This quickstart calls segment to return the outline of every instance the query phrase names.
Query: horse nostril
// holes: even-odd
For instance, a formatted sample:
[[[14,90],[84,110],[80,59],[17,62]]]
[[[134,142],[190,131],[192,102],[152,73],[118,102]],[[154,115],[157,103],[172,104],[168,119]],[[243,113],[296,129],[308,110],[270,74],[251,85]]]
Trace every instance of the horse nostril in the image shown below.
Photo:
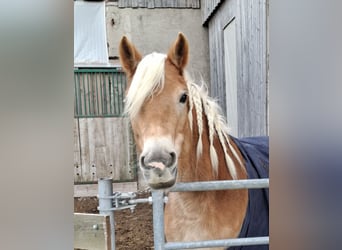
[[[170,153],[171,161],[169,165],[170,167],[174,165],[176,161],[176,156],[175,152],[172,152]]]
[[[140,166],[144,168],[145,168],[149,167],[146,165],[144,159],[145,161],[145,157],[143,156],[141,156],[140,159]]]

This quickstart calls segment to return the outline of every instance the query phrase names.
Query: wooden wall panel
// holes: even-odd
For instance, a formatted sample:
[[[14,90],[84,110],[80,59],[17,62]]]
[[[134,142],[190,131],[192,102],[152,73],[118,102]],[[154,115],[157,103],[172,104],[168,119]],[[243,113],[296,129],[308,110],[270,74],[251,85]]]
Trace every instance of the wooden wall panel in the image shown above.
[[[98,178],[109,177],[116,181],[124,181],[135,180],[134,162],[131,145],[131,137],[128,119],[123,117],[114,117],[110,118],[78,118],[79,128],[79,132],[77,126],[75,129],[75,134],[79,134],[79,141],[81,168],[81,176],[75,175],[74,181],[79,183],[96,182]],[[75,154],[79,150],[75,149]]]
[[[74,248],[77,249],[107,250],[111,250],[111,239],[110,216],[108,215],[93,214],[79,213],[74,213],[73,221],[74,227]],[[94,228],[94,225],[97,225],[97,228]]]
[[[201,4],[200,5],[200,0],[119,0],[118,3],[118,7],[121,8],[200,8]]]
[[[78,119],[74,119],[74,181],[77,182],[81,181],[82,175],[82,168],[81,155],[79,139],[79,123]]]
[[[244,136],[255,135],[268,135],[268,130],[267,126],[268,114],[267,91],[268,87],[267,72],[267,49],[266,4],[266,0],[247,0],[243,1],[239,1],[240,19],[241,30],[239,52],[241,57],[238,78],[238,89],[239,125],[239,134]]]
[[[208,25],[209,31],[209,37],[210,59],[210,74],[211,80],[210,91],[211,95],[217,99],[222,110],[223,114],[226,114],[226,89],[224,57],[224,43],[223,32],[224,28],[236,15],[236,1],[230,1],[229,9],[226,3],[221,6],[217,11],[215,15],[210,21]],[[228,120],[229,123],[229,117]]]
[[[202,17],[202,22],[205,26],[206,25],[210,18],[218,8],[222,0],[203,0],[201,1]],[[225,0],[227,1],[229,0]]]
[[[267,73],[268,69],[267,30],[267,0],[247,0],[243,1],[233,0],[219,2],[220,4],[208,21],[209,37],[211,82],[210,89],[211,95],[219,100],[219,104],[222,108],[224,114],[226,114],[226,84],[228,84],[225,79],[224,51],[224,42],[223,31],[227,24],[234,18],[236,23],[237,83],[238,117],[238,136],[245,136],[268,135],[268,82]],[[227,119],[229,125],[229,116]]]

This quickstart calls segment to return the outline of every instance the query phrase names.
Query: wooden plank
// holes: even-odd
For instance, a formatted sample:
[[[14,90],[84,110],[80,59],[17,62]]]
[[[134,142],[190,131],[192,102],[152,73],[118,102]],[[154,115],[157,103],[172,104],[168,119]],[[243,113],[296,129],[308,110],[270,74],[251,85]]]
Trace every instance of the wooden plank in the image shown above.
[[[200,8],[200,0],[119,0],[118,3],[118,7],[121,8],[192,8],[196,9]]]
[[[79,126],[78,128],[79,122],[77,118],[75,118],[74,121],[74,162],[74,182],[77,182],[81,181],[82,173],[81,154],[79,139],[80,139],[79,130]]]
[[[101,137],[101,133],[100,135],[101,130],[98,130],[96,127],[98,118],[88,118],[84,121],[87,122],[88,132],[88,159],[89,159],[88,164],[89,173],[88,174],[89,181],[95,181],[97,180],[96,169],[96,142],[98,141],[98,137]]]
[[[148,8],[152,9],[155,8],[155,6],[154,1],[148,1],[147,5],[147,9]]]
[[[80,184],[78,185],[74,185],[74,197],[96,197],[98,193],[98,185],[96,184]],[[137,192],[137,182],[124,182],[120,183],[113,183],[113,191],[116,192]]]
[[[74,248],[84,249],[101,250],[111,250],[111,237],[110,239],[111,232],[110,223],[110,219],[109,215],[92,214],[74,213]]]
[[[236,70],[237,66],[236,53],[236,22],[234,18],[225,28],[223,32],[224,34],[224,57],[225,71],[226,93],[226,112],[229,119],[229,126],[231,130],[230,134],[234,136],[238,136],[238,123],[237,100],[237,77]]]
[[[267,135],[268,131],[267,124],[267,105],[268,107],[267,98],[267,57],[266,36],[267,32],[266,27],[266,0],[248,0],[239,2],[240,6],[240,11],[241,39],[238,48],[240,50],[241,60],[240,72],[238,74],[238,83],[239,81],[238,91],[243,98],[239,99],[238,107],[239,107],[239,130],[239,135],[244,136]]]
[[[137,8],[138,6],[138,0],[132,0],[132,4],[131,7],[133,8]]]
[[[90,160],[89,138],[88,133],[89,135],[88,126],[88,119],[84,118],[80,118],[79,121],[80,144],[81,156],[81,160],[82,164],[81,167],[82,174],[80,180],[81,181],[85,182],[86,181],[91,181],[92,179],[91,177]]]
[[[200,8],[201,6],[200,0],[192,0],[191,2],[192,6],[190,7],[195,8]]]
[[[96,182],[98,178],[112,178],[117,181],[135,180],[136,176],[135,175],[132,152],[133,149],[130,146],[130,139],[131,135],[128,118],[120,117],[114,117],[110,118],[89,118],[79,119],[81,160],[82,164],[81,169],[82,176],[75,182]]]
[[[120,164],[115,165],[115,167],[119,167],[120,175],[120,179],[123,180],[132,180],[135,178],[135,174],[133,170],[132,160],[133,162],[134,160],[135,159],[131,159],[132,155],[131,148],[129,147],[130,143],[130,136],[129,122],[128,118],[120,118],[121,126],[121,141],[117,143],[114,144],[116,145],[126,145],[126,147],[120,146],[119,146],[120,152],[120,156],[122,157],[121,162]]]

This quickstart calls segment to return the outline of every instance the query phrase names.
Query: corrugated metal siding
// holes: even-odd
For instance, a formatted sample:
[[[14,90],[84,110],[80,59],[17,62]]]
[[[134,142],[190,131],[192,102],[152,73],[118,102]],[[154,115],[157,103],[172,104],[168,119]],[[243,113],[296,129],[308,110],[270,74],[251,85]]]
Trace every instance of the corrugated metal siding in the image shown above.
[[[219,6],[221,4],[222,0],[203,0],[201,1],[202,9],[202,21],[203,25],[206,25],[210,18],[214,13]]]
[[[172,8],[192,8],[196,9],[200,8],[200,0],[119,0],[118,3],[118,7],[121,8]]]
[[[267,33],[266,0],[245,0],[243,1],[233,0],[223,2],[210,19],[208,23],[209,33],[209,37],[211,81],[210,90],[212,96],[219,100],[219,104],[226,115],[226,83],[225,77],[224,52],[224,44],[223,31],[225,26],[235,17],[236,22],[237,68],[238,132],[238,136],[245,136],[268,135],[268,102],[267,55]],[[227,119],[229,125],[229,116]]]

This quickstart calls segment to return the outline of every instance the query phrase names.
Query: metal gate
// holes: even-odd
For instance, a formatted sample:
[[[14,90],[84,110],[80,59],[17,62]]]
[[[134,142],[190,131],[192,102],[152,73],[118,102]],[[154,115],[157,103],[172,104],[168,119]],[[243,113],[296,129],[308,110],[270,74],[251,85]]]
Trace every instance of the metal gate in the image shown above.
[[[148,202],[153,204],[153,220],[154,242],[154,249],[158,250],[181,249],[186,249],[212,247],[223,247],[257,245],[265,245],[269,244],[269,236],[228,239],[202,241],[190,242],[165,242],[164,237],[164,202],[167,202],[167,197],[164,196],[164,190],[158,190],[152,191],[152,197],[145,199],[136,199],[130,194],[124,195],[117,193],[113,194],[112,187],[112,179],[99,179],[99,192],[98,196],[99,200],[99,208],[100,214],[110,214],[112,246],[112,250],[116,249],[115,248],[114,211],[115,210],[133,207],[136,203]],[[170,192],[199,191],[207,191],[231,189],[246,189],[269,188],[269,178],[264,179],[253,179],[245,180],[223,181],[194,182],[190,183],[176,183],[175,186],[170,189]]]

